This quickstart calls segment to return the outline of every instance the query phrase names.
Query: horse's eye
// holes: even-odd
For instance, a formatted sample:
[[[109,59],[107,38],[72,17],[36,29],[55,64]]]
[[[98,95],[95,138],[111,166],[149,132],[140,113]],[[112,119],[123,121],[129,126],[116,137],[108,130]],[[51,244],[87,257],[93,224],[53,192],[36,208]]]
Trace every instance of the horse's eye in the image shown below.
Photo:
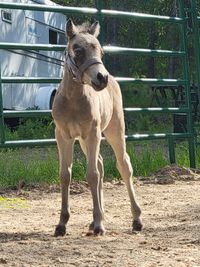
[[[85,51],[83,48],[77,48],[75,49],[74,50],[74,59],[76,63],[76,64],[80,64],[84,61]]]
[[[83,53],[83,50],[81,48],[77,48],[79,49],[74,50],[75,57],[81,57]]]

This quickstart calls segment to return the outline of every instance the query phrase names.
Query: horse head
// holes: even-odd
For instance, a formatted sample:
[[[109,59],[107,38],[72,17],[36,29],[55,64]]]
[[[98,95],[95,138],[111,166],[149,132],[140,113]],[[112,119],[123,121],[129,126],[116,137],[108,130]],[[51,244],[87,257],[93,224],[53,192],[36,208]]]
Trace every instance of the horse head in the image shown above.
[[[68,38],[68,45],[66,51],[66,63],[74,79],[78,82],[92,86],[96,91],[100,91],[106,87],[108,83],[108,72],[104,66],[102,61],[103,51],[101,46],[97,38],[99,34],[100,28],[99,22],[94,22],[91,26],[88,22],[81,25],[75,26],[73,22],[69,19],[66,24],[66,35]]]

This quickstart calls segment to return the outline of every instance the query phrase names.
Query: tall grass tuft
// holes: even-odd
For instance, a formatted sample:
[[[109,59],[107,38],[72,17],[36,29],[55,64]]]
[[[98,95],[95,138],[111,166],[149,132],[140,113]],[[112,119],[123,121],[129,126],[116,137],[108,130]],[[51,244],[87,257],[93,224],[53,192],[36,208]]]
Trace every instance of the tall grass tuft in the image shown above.
[[[148,176],[152,174],[152,173],[165,166],[169,163],[162,148],[158,149],[153,149],[152,145],[145,145],[145,147],[144,148],[140,147],[135,147],[133,143],[129,143],[127,147],[127,149],[134,171],[134,175],[137,176]]]

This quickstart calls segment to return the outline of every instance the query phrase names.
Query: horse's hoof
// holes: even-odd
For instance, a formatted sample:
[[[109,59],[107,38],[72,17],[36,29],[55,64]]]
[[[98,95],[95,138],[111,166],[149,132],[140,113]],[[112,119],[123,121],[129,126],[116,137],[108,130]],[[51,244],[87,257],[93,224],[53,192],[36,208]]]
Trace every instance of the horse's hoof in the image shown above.
[[[91,223],[90,223],[89,227],[89,231],[93,231],[94,229],[94,222],[93,222]]]
[[[142,222],[141,224],[140,220],[134,220],[132,225],[132,229],[133,233],[135,231],[141,231],[143,227]]]
[[[105,229],[99,226],[98,226],[94,228],[94,235],[97,236],[103,236],[105,233]]]
[[[64,236],[66,233],[66,229],[65,225],[57,225],[55,231],[54,236],[56,237],[60,236]]]

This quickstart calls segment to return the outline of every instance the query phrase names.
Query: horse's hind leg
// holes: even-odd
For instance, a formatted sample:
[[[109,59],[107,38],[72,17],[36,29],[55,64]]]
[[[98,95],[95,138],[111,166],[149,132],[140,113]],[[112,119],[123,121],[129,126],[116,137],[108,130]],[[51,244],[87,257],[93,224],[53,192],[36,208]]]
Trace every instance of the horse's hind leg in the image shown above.
[[[127,187],[128,192],[131,204],[131,208],[133,217],[133,231],[139,231],[142,229],[142,225],[140,217],[141,211],[141,210],[138,203],[137,202],[133,186],[133,183],[132,178],[133,172],[129,156],[126,151],[126,145],[124,137],[124,131],[119,128],[119,124],[115,123],[113,127],[111,127],[107,128],[104,132],[104,134],[107,140],[110,144],[113,149],[116,156],[117,163],[117,167]],[[114,129],[116,125],[118,128]]]
[[[71,140],[65,140],[58,130],[56,130],[56,139],[58,147],[59,155],[59,162],[60,168],[59,166],[60,177],[62,196],[62,198],[61,211],[59,224],[56,227],[55,231],[54,236],[61,236],[65,235],[66,231],[66,226],[65,226],[69,219],[70,215],[69,194],[69,189],[71,178],[72,167],[73,155],[73,148],[74,140],[70,139]]]
[[[99,200],[102,212],[104,213],[103,195],[103,182],[104,172],[103,159],[101,155],[99,153],[98,160],[98,169],[100,177],[98,189],[99,193]],[[89,229],[90,230],[94,231],[94,221],[90,224]]]

